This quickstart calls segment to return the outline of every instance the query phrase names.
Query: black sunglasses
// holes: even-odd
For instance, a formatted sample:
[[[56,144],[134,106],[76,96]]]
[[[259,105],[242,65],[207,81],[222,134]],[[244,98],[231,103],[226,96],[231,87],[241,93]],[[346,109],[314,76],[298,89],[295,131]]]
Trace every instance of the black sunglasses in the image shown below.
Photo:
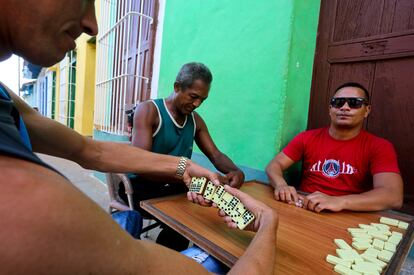
[[[368,103],[366,99],[365,98],[351,97],[340,97],[336,98],[332,98],[330,102],[330,105],[335,108],[341,108],[347,102],[349,107],[354,109],[359,108],[363,105],[368,105]]]

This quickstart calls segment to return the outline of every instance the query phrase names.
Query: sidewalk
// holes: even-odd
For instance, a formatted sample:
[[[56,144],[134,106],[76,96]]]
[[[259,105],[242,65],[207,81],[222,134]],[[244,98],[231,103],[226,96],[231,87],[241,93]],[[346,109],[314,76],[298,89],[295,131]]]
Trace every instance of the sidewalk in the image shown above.
[[[50,165],[55,168],[68,178],[74,185],[99,205],[106,211],[108,210],[109,200],[108,192],[105,183],[93,176],[93,171],[84,169],[78,164],[68,160],[50,156],[42,154],[37,154],[40,158]]]
[[[55,168],[68,178],[70,182],[99,205],[107,212],[109,204],[109,197],[107,189],[106,184],[97,178],[93,174],[94,170],[88,170],[83,168],[78,164],[68,160],[47,155],[42,154],[38,154],[39,157],[48,164]],[[160,231],[160,228],[156,228],[140,236],[142,237],[140,238],[155,241]],[[149,225],[150,220],[144,219],[144,227]]]

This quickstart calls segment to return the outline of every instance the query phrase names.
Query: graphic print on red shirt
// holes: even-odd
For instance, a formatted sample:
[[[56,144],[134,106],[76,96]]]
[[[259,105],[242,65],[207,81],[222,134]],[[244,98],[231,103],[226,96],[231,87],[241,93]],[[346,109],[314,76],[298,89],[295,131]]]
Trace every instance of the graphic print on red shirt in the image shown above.
[[[298,135],[283,149],[283,153],[296,162],[302,160],[302,178],[300,188],[303,191],[311,193],[319,191],[329,195],[342,195],[362,193],[372,189],[372,175],[383,172],[392,172],[399,173],[399,170],[395,151],[391,143],[384,139],[369,133],[363,130],[355,137],[349,140],[337,140],[331,137],[329,133],[329,127],[317,129],[303,132]]]

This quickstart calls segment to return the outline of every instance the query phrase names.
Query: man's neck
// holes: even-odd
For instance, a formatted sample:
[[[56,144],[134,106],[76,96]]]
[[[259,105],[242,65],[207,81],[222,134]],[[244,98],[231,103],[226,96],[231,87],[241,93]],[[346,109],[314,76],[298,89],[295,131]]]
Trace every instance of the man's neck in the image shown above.
[[[166,107],[170,113],[178,123],[183,122],[185,119],[186,115],[182,114],[175,105],[173,96],[169,96],[169,97],[165,99]]]
[[[351,139],[355,137],[361,132],[362,126],[362,125],[357,127],[351,128],[345,128],[336,126],[331,124],[329,128],[329,135],[333,138],[337,140],[347,140]]]

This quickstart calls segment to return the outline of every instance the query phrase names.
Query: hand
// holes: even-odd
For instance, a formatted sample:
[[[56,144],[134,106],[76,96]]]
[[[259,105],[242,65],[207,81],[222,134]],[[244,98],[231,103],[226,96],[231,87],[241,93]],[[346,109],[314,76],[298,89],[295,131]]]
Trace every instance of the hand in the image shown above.
[[[219,175],[204,168],[196,164],[190,160],[187,160],[187,164],[186,169],[183,176],[183,180],[187,187],[189,187],[190,186],[192,177],[205,177],[216,185],[219,185],[220,183],[219,179]],[[199,204],[203,206],[211,206],[211,202],[207,200],[204,199],[202,195],[194,193],[195,192],[187,192],[187,199],[195,203]]]
[[[229,185],[224,185],[225,191],[236,197],[240,199],[240,200],[247,209],[253,213],[255,217],[254,221],[245,228],[245,230],[253,231],[255,232],[259,230],[263,226],[265,226],[270,223],[274,223],[278,224],[278,215],[276,211],[269,207],[265,204],[253,198],[249,195],[235,188],[230,187]],[[233,222],[231,218],[224,213],[224,211],[220,210],[219,213],[220,216],[224,217],[224,220],[230,228],[237,228],[237,224]]]
[[[343,210],[344,206],[343,205],[343,200],[341,197],[335,196],[330,196],[325,194],[318,191],[304,197],[303,208],[320,213],[323,210],[329,210],[335,212],[337,212]]]
[[[240,170],[235,170],[237,171],[232,171],[226,174],[226,178],[227,177],[229,182],[228,184],[232,187],[239,189],[244,182],[245,176],[244,178],[244,173]]]
[[[286,185],[282,185],[280,186],[276,186],[276,188],[274,190],[274,195],[276,200],[289,203],[297,203],[298,201],[298,195],[296,191],[295,187]]]

